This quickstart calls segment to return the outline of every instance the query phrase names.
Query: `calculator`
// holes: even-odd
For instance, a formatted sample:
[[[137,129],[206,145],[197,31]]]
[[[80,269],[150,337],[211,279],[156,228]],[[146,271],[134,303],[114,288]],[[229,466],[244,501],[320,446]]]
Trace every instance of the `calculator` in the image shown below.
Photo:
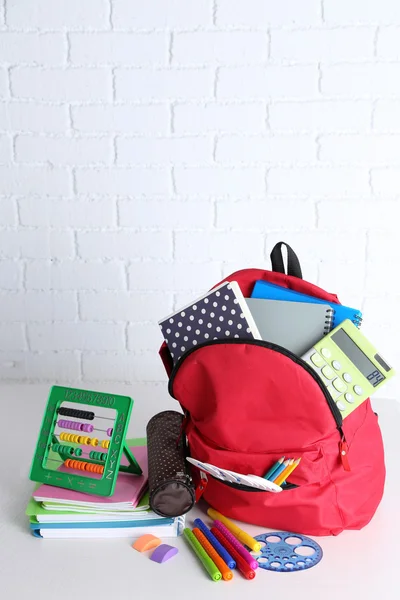
[[[350,320],[345,320],[325,336],[300,358],[309,364],[319,376],[333,398],[343,417],[346,417],[395,374],[394,370],[382,357],[370,342]]]

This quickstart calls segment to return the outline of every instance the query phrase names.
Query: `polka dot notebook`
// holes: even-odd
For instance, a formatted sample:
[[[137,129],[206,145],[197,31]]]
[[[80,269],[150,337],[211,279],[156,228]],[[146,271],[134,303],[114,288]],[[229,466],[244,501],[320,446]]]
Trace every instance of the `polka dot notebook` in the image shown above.
[[[203,296],[158,322],[175,364],[185,352],[200,344],[224,338],[261,339],[261,336],[237,282],[225,282]]]

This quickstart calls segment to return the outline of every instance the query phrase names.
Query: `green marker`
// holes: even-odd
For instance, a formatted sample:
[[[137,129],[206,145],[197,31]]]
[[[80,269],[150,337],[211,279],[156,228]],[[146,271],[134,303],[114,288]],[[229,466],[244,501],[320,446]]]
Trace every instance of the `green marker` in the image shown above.
[[[222,577],[221,573],[213,561],[208,555],[192,532],[189,528],[185,528],[183,531],[184,536],[203,565],[209,574],[213,581],[219,581]]]

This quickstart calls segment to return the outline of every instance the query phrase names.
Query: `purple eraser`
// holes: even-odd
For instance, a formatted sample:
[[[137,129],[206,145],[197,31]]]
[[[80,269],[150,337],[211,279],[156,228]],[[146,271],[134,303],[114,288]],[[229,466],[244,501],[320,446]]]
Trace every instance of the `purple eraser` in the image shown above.
[[[170,559],[178,553],[178,548],[166,544],[162,544],[156,548],[152,554],[150,558],[154,561],[160,563],[164,563]]]

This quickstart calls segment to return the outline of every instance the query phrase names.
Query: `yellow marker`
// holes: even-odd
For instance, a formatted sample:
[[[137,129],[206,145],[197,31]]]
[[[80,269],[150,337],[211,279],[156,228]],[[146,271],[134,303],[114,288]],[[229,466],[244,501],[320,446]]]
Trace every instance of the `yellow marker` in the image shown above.
[[[238,540],[253,550],[253,551],[258,552],[261,550],[261,544],[248,534],[237,526],[231,521],[227,518],[215,510],[211,508],[207,509],[207,513],[212,519],[221,521]]]
[[[284,470],[272,481],[277,485],[281,485],[280,484],[276,482],[280,481],[283,481],[287,476],[287,474],[289,470],[293,464],[294,463],[294,459],[290,459]]]
[[[283,473],[278,477],[276,482],[273,482],[280,486],[288,477],[294,470],[297,467],[301,460],[301,458],[300,458],[296,460],[295,460],[291,466],[289,467],[287,473],[286,471],[286,475]]]

